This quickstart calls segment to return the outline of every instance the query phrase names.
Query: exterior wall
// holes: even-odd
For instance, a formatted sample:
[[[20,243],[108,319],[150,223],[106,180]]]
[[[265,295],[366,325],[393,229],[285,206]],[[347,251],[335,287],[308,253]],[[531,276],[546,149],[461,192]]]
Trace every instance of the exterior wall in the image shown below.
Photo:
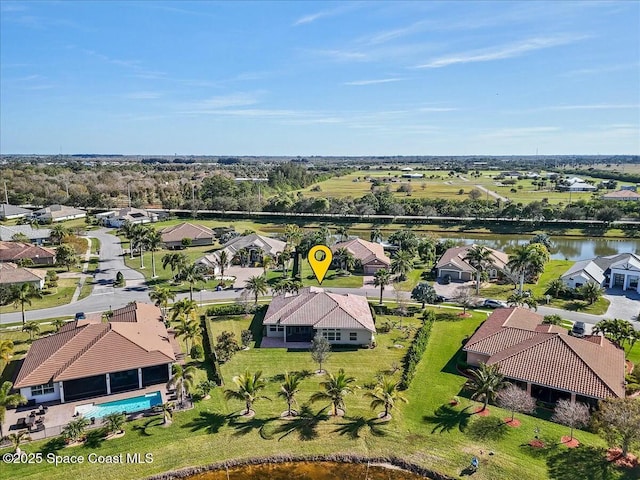
[[[204,239],[198,239],[192,240],[191,246],[205,246],[213,244],[213,238],[206,238]],[[169,249],[183,248],[182,239],[179,241],[174,241],[164,242],[166,247]]]
[[[371,264],[363,265],[363,271],[365,275],[371,275],[383,268],[385,268],[388,266],[381,263],[380,264],[370,263]]]
[[[490,357],[491,356],[487,355],[467,351],[466,353],[467,357],[467,363],[470,365],[475,366],[479,366],[480,363],[486,363],[486,362]]]
[[[374,333],[367,330],[361,329],[318,329],[318,333],[322,334],[326,338],[325,332],[329,331],[340,330],[340,340],[336,340],[328,339],[329,343],[333,345],[368,345],[374,341]],[[355,333],[355,340],[351,339],[351,333]]]
[[[274,325],[265,325],[266,331],[266,335],[267,337],[280,338],[284,338],[284,327],[285,326],[279,327],[283,329],[280,331],[275,331],[271,329],[274,328],[278,328]]]
[[[0,285],[6,285],[10,287],[13,286],[20,286],[24,284],[30,284],[39,289],[43,289],[45,284],[45,280],[43,279],[39,279],[41,280],[24,282],[4,283],[0,283]]]
[[[31,387],[24,387],[20,389],[20,394],[25,397],[27,401],[34,400],[37,404],[42,403],[59,400],[61,399],[59,386],[58,382],[53,382],[54,392],[49,394],[41,395],[31,395]]]
[[[562,280],[565,285],[570,288],[575,289],[579,284],[583,285],[590,282],[593,283],[593,280],[588,276],[583,273],[572,274],[570,277],[563,277]]]

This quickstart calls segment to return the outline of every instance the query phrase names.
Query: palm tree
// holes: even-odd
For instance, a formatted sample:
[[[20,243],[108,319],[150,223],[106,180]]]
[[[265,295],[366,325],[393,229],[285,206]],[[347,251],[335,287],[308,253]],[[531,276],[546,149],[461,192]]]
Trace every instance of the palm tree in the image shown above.
[[[253,404],[258,400],[261,399],[271,400],[267,397],[259,394],[261,390],[266,389],[266,384],[265,380],[261,378],[262,372],[258,371],[252,374],[247,370],[242,375],[234,376],[232,380],[237,385],[237,390],[226,389],[224,393],[225,399],[228,400],[234,399],[244,401],[246,408],[245,415],[250,415]]]
[[[189,345],[189,341],[196,342],[194,341],[202,337],[202,333],[201,328],[196,320],[187,320],[186,318],[182,318],[179,323],[175,328],[176,336],[185,338],[186,349],[186,353],[189,354],[190,350]]]
[[[323,244],[328,246],[329,242],[330,244],[331,231],[326,225],[322,225],[319,230],[317,230],[316,234],[318,242],[318,243]]]
[[[294,224],[289,224],[285,226],[284,234],[284,238],[287,244],[294,246],[298,245],[302,238],[303,234],[299,226]]]
[[[34,334],[39,335],[41,330],[40,327],[39,323],[38,323],[34,321],[30,321],[23,325],[22,330],[24,332],[28,332],[29,334],[29,340],[31,341],[33,340],[33,336]]]
[[[161,236],[160,232],[155,229],[151,227],[147,227],[146,232],[144,239],[144,243],[147,250],[151,252],[152,274],[152,279],[157,277],[156,271],[155,258],[155,251],[159,250],[163,242]]]
[[[52,321],[52,325],[55,329],[56,332],[60,332],[58,331],[67,323],[64,319],[58,318],[57,318]]]
[[[334,258],[339,265],[340,265],[340,269],[345,270],[349,270],[354,268],[355,262],[355,258],[353,254],[345,247],[337,248],[334,254]]]
[[[108,433],[117,433],[123,431],[123,427],[126,421],[126,417],[123,413],[119,412],[114,412],[103,417],[103,423],[106,427]]]
[[[267,255],[263,255],[262,260],[262,265],[263,267],[265,277],[266,275],[268,270],[273,264],[273,259],[271,256]]]
[[[215,264],[219,269],[221,278],[224,279],[224,273],[225,269],[229,264],[229,256],[226,250],[225,251],[224,249],[219,251],[215,259]]]
[[[15,453],[19,452],[21,448],[19,448],[22,443],[27,442],[32,440],[27,431],[22,430],[16,433],[11,433],[6,437],[11,443],[13,447]]]
[[[547,292],[555,298],[559,298],[560,294],[564,291],[566,287],[563,281],[559,278],[552,280],[547,284]]]
[[[483,246],[475,245],[468,250],[464,259],[476,270],[476,295],[479,295],[482,274],[491,263],[491,251]]]
[[[600,298],[604,293],[604,289],[598,284],[594,282],[587,282],[577,289],[580,295],[591,305],[600,299]]]
[[[299,386],[302,379],[298,373],[294,372],[293,373],[285,372],[283,382],[280,386],[280,390],[277,395],[282,398],[287,402],[288,407],[287,416],[292,417],[292,411],[291,407],[295,400],[295,396],[299,391]]]
[[[324,400],[329,400],[332,405],[333,416],[338,416],[338,409],[345,410],[344,399],[346,395],[351,394],[358,388],[355,384],[356,380],[354,377],[350,377],[346,375],[343,369],[339,369],[337,376],[327,373],[325,381],[320,383],[324,390],[313,394],[310,398],[311,403]]]
[[[138,248],[140,252],[140,268],[144,270],[144,256],[143,258],[144,248],[146,247],[149,230],[140,224],[135,224],[131,229],[132,238],[131,239],[132,249]]]
[[[4,340],[0,340],[0,358],[6,363],[8,363],[12,357],[14,352],[14,345],[13,341],[6,339],[2,339]]]
[[[162,412],[163,416],[163,425],[167,425],[171,423],[173,417],[173,413],[174,405],[172,402],[166,402],[156,406],[156,410],[157,409]]]
[[[42,298],[41,291],[32,284],[28,283],[25,283],[19,286],[14,286],[11,291],[12,291],[13,304],[15,308],[21,307],[23,326],[26,322],[25,311],[25,305],[31,306],[32,304],[31,300],[35,298]]]
[[[385,287],[391,283],[391,275],[388,269],[378,269],[374,274],[374,286],[380,287],[380,299],[379,304],[382,305],[383,293]]]
[[[133,244],[132,239],[134,235],[134,224],[128,221],[125,221],[118,230],[118,233],[126,237],[129,242],[130,258],[133,259]]]
[[[4,423],[7,408],[12,407],[16,407],[19,405],[26,404],[27,402],[26,398],[20,394],[10,394],[13,385],[10,381],[5,381],[0,387],[0,438],[4,437],[2,428],[2,424]]]
[[[526,306],[532,309],[537,310],[538,302],[534,297],[530,295],[526,295],[516,291],[507,298],[507,302],[509,306],[513,306],[522,307]]]
[[[195,316],[198,307],[196,302],[192,300],[183,299],[174,303],[171,312],[171,321],[174,321],[182,319],[186,319],[195,320]]]
[[[244,267],[246,266],[249,260],[250,251],[246,248],[241,248],[238,252],[237,254],[239,258],[240,264],[243,268]]]
[[[192,263],[187,265],[183,266],[179,273],[179,277],[183,280],[189,283],[190,291],[190,300],[193,300],[193,289],[194,283],[199,282],[205,281],[204,275],[202,270],[202,266],[196,263]]]
[[[284,250],[277,255],[277,263],[282,266],[283,274],[283,278],[287,276],[287,265],[289,261],[291,258],[291,251],[287,248],[284,249]]]
[[[70,233],[68,228],[61,224],[57,224],[51,228],[50,238],[55,244],[59,245],[62,243],[62,239]]]
[[[376,227],[371,230],[370,235],[370,241],[376,243],[381,242],[383,238],[382,235],[381,230]]]
[[[166,318],[169,301],[173,301],[175,299],[176,295],[170,288],[169,286],[155,286],[149,295],[150,299],[155,302],[156,306],[161,308],[163,313],[163,317]]]
[[[187,264],[189,260],[186,254],[182,253],[166,253],[162,258],[162,266],[165,271],[168,265],[172,272],[180,272],[183,266]]]
[[[254,296],[255,304],[257,304],[259,295],[266,295],[268,291],[268,284],[265,276],[251,276],[245,283],[245,287],[247,291],[252,292]]]
[[[349,238],[348,230],[349,226],[342,225],[336,228],[336,234],[340,237],[340,241],[345,241]]]
[[[396,254],[394,258],[391,263],[391,269],[392,273],[397,274],[400,281],[405,280],[407,274],[413,267],[413,259],[414,255],[410,252],[406,250],[399,250]]]
[[[168,389],[174,388],[178,391],[179,404],[183,404],[185,390],[189,393],[193,390],[197,373],[197,369],[192,365],[183,368],[181,364],[174,363],[172,366],[172,376],[166,385]]]
[[[400,393],[399,388],[400,382],[396,382],[392,379],[382,378],[378,383],[372,392],[367,392],[366,396],[372,399],[370,406],[373,409],[384,407],[384,414],[383,418],[389,418],[391,409],[393,408],[396,403],[401,402],[408,403],[408,400]]]
[[[529,270],[536,260],[537,255],[535,249],[532,249],[532,244],[526,245],[516,246],[510,255],[507,265],[512,271],[518,274],[519,278],[519,292],[523,293],[525,277]]]
[[[471,371],[471,378],[465,383],[465,387],[472,392],[471,398],[474,400],[481,399],[484,401],[482,411],[486,409],[488,402],[494,400],[499,390],[508,385],[504,380],[504,376],[499,373],[499,367],[497,364],[489,365],[481,363],[478,369]]]
[[[62,432],[65,438],[73,442],[77,441],[83,437],[85,432],[86,428],[90,423],[89,419],[81,416],[77,418],[70,421],[64,428]]]

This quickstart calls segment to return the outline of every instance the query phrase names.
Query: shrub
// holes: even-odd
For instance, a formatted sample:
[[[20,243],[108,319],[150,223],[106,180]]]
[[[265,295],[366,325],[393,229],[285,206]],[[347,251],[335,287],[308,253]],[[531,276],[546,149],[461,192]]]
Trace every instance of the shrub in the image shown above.
[[[381,325],[377,327],[377,331],[380,333],[387,333],[391,331],[392,327],[391,323],[387,321],[386,321],[381,324]]]
[[[196,344],[191,347],[190,354],[190,356],[195,360],[200,360],[204,358],[204,350],[201,344]]]
[[[225,305],[220,305],[208,307],[206,311],[206,315],[210,317],[232,315],[241,315],[245,314],[245,306],[241,304],[229,304]]]
[[[417,332],[414,339],[403,360],[403,365],[404,369],[400,385],[401,389],[406,390],[409,386],[414,376],[417,365],[421,359],[427,347],[432,327],[435,320],[435,315],[431,310],[424,315],[424,324]]]

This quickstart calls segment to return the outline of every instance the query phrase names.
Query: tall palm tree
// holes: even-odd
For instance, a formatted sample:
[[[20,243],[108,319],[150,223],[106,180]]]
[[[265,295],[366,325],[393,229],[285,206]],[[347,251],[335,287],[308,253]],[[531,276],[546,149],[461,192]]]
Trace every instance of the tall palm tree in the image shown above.
[[[163,242],[159,231],[151,227],[146,227],[146,234],[144,237],[144,243],[147,250],[151,252],[152,274],[152,279],[157,277],[156,271],[155,256],[155,251],[159,250]]]
[[[271,256],[267,255],[263,255],[262,260],[262,265],[263,267],[265,277],[266,275],[268,270],[273,264],[273,259]]]
[[[465,383],[465,387],[472,392],[471,398],[474,400],[483,399],[483,406],[482,410],[486,409],[488,402],[494,400],[499,390],[510,384],[504,380],[504,376],[499,372],[499,367],[497,364],[489,365],[481,363],[478,369],[471,372],[471,378]]]
[[[226,389],[224,393],[225,399],[230,400],[234,399],[244,401],[246,408],[245,415],[250,415],[253,404],[258,400],[261,399],[271,400],[264,395],[260,395],[260,392],[266,388],[266,384],[265,380],[261,378],[263,372],[259,371],[252,374],[247,370],[243,374],[233,377],[232,381],[236,384],[237,390]]]
[[[51,228],[50,238],[55,244],[60,245],[64,237],[70,234],[70,230],[63,225],[58,223]]]
[[[340,241],[345,241],[347,240],[349,236],[348,231],[349,227],[345,225],[340,225],[336,230],[336,234],[340,237]]]
[[[292,403],[294,403],[296,394],[299,392],[299,388],[302,378],[298,373],[294,372],[293,373],[285,372],[283,382],[280,386],[280,390],[277,395],[282,398],[286,401],[288,406],[288,410],[287,414],[289,417],[292,416]]]
[[[25,311],[25,305],[31,306],[32,304],[31,300],[37,298],[42,298],[42,292],[32,284],[28,283],[25,283],[19,286],[14,286],[11,291],[11,295],[13,299],[13,304],[15,308],[21,307],[23,326],[26,322]]]
[[[174,252],[165,254],[162,258],[162,267],[166,270],[169,266],[172,272],[180,272],[183,266],[187,264],[189,260],[186,254],[182,253],[178,253]]]
[[[118,230],[118,233],[124,236],[129,240],[130,259],[133,259],[133,244],[132,240],[134,235],[134,224],[128,221],[125,221]]]
[[[176,294],[169,288],[171,287],[164,285],[166,286],[155,286],[149,295],[150,299],[155,302],[156,306],[162,309],[163,317],[166,318],[168,306],[169,302],[175,300]]]
[[[193,300],[193,289],[194,283],[199,282],[205,281],[202,266],[196,263],[191,263],[183,266],[179,273],[179,277],[184,281],[189,282],[190,294],[190,300]]]
[[[326,380],[320,383],[324,390],[315,393],[310,397],[310,401],[314,402],[326,400],[330,401],[332,405],[332,411],[334,416],[338,416],[338,409],[345,410],[344,398],[349,394],[353,394],[358,387],[355,385],[356,379],[346,375],[343,369],[339,369],[337,376],[330,373],[326,373]]]
[[[14,453],[17,453],[20,449],[20,445],[24,443],[32,440],[27,431],[18,431],[17,433],[13,433],[9,434],[6,438],[10,441],[13,447]]]
[[[392,273],[397,274],[400,281],[405,280],[408,272],[413,268],[413,260],[414,254],[406,250],[399,250],[394,257],[391,263],[391,269]]]
[[[529,270],[536,260],[536,254],[534,249],[530,248],[532,245],[521,245],[515,247],[509,256],[509,260],[507,264],[510,270],[518,274],[519,280],[519,292],[522,293],[524,288],[524,282]]]
[[[373,409],[384,407],[384,418],[388,418],[391,410],[397,403],[401,402],[408,403],[408,401],[399,390],[400,383],[388,378],[382,378],[378,383],[372,392],[367,392],[366,396],[372,399],[370,406]]]
[[[12,407],[16,407],[19,405],[26,404],[27,402],[26,398],[19,394],[10,394],[13,385],[10,381],[5,381],[0,387],[0,438],[4,437],[2,426],[4,422],[7,408]]]
[[[475,245],[468,250],[466,255],[464,258],[476,271],[476,295],[479,295],[480,291],[481,277],[485,270],[492,264],[491,257],[491,251],[485,247],[480,245]]]
[[[228,252],[224,249],[219,251],[215,259],[215,266],[219,268],[221,278],[224,278],[225,269],[229,264],[230,261]]]
[[[382,235],[381,230],[376,227],[371,230],[370,235],[370,241],[376,243],[381,242],[383,238]]]
[[[202,336],[202,331],[200,326],[197,320],[187,320],[186,318],[182,318],[179,324],[175,327],[176,337],[184,337],[186,346],[186,353],[190,354],[189,341],[194,342]]]
[[[192,365],[183,368],[181,364],[174,363],[172,366],[172,376],[167,384],[167,389],[175,388],[178,393],[179,403],[183,405],[185,389],[188,394],[193,390],[197,373],[197,369]]]
[[[8,363],[12,357],[14,352],[14,342],[8,339],[0,340],[0,358],[6,363]]]
[[[34,321],[30,321],[23,325],[22,330],[24,332],[28,332],[29,334],[29,340],[31,341],[33,340],[33,336],[34,334],[39,335],[41,330],[40,327],[39,323],[38,323]]]
[[[253,293],[254,297],[255,304],[257,304],[259,295],[266,295],[268,292],[268,284],[265,276],[251,276],[245,283],[245,287],[249,292]]]
[[[383,297],[383,292],[386,286],[391,283],[391,274],[388,269],[378,269],[374,274],[374,286],[380,287],[380,299],[379,304],[382,305]]]
[[[60,332],[58,331],[67,323],[64,319],[58,318],[57,318],[52,321],[52,325],[55,329],[56,332]]]
[[[140,253],[140,268],[144,270],[144,259],[143,254],[146,246],[149,230],[140,224],[135,224],[131,229],[132,236],[131,241],[132,249],[138,249]]]
[[[195,320],[195,316],[198,307],[196,302],[192,300],[183,299],[174,303],[172,309],[171,320],[174,321],[183,319],[190,320]]]
[[[283,278],[287,276],[287,267],[288,263],[291,258],[291,251],[287,248],[284,249],[284,250],[277,255],[277,263],[282,266],[283,274]]]

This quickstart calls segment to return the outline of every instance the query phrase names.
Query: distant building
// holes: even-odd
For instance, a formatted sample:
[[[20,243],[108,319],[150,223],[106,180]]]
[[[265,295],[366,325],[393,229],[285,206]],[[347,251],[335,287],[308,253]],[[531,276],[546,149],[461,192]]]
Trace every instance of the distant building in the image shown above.
[[[628,191],[632,191],[636,192],[637,190],[637,186],[635,185],[622,185],[621,187],[620,185],[620,190]]]
[[[15,263],[21,260],[31,260],[34,265],[54,265],[56,262],[56,253],[53,249],[31,244],[13,241],[7,242],[0,242],[0,262],[11,262]]]
[[[214,234],[212,230],[204,226],[190,223],[180,223],[180,224],[168,227],[167,227],[161,231],[161,238],[166,247],[170,249],[183,248],[183,239],[189,239],[191,242],[190,246],[201,246],[212,245],[214,240]]]
[[[0,263],[0,286],[7,286],[11,287],[16,286],[20,286],[24,284],[30,284],[39,289],[43,289],[45,285],[45,281],[47,272],[41,269],[22,268],[13,263]]]
[[[35,244],[40,245],[49,240],[51,234],[51,230],[47,228],[34,228],[29,225],[24,225],[4,226],[0,225],[0,241],[11,241],[15,240],[16,236],[24,235],[28,238],[30,242]]]
[[[413,171],[414,169],[410,167],[404,167],[400,169],[400,171],[409,172]]]
[[[285,249],[286,243],[280,240],[252,233],[252,234],[236,237],[227,242],[221,249],[211,254],[206,255],[195,261],[206,266],[216,275],[220,274],[218,263],[220,256],[220,252],[225,251],[230,264],[234,263],[237,264],[252,265],[261,263],[265,255],[274,258]],[[246,256],[242,257],[241,252],[246,252]]]
[[[119,228],[127,222],[133,224],[144,224],[158,221],[158,215],[147,210],[130,207],[126,207],[119,210],[106,212],[97,214],[95,216],[100,222],[106,226],[114,228]]]
[[[435,267],[439,278],[449,275],[452,281],[470,281],[474,279],[477,270],[465,258],[470,250],[472,249],[473,245],[466,245],[468,246],[455,247],[448,249],[440,258]],[[499,272],[504,271],[508,262],[508,254],[488,247],[484,247],[491,252],[490,259],[491,265],[486,271],[490,279],[497,278]]]
[[[8,204],[0,204],[0,220],[6,220],[26,217],[31,215],[32,211],[24,208]]]
[[[628,201],[640,201],[640,194],[639,194],[632,190],[616,190],[618,191],[611,192],[603,195],[602,198],[605,200]]]
[[[86,211],[77,208],[61,205],[51,205],[51,206],[37,210],[33,214],[40,223],[48,223],[82,218],[86,217]]]
[[[341,248],[346,248],[361,264],[365,275],[371,275],[380,269],[389,267],[391,263],[390,258],[384,253],[384,249],[381,244],[371,242],[358,238],[347,241],[337,243],[330,248],[334,252]]]
[[[595,283],[606,288],[621,288],[624,290],[634,290],[640,293],[640,255],[633,253],[625,253],[609,256],[602,256],[587,260],[577,262],[564,273],[560,278],[567,287],[572,288],[577,288],[588,283]]]
[[[424,176],[424,174],[420,173],[406,173],[401,175],[404,178],[423,178]]]

